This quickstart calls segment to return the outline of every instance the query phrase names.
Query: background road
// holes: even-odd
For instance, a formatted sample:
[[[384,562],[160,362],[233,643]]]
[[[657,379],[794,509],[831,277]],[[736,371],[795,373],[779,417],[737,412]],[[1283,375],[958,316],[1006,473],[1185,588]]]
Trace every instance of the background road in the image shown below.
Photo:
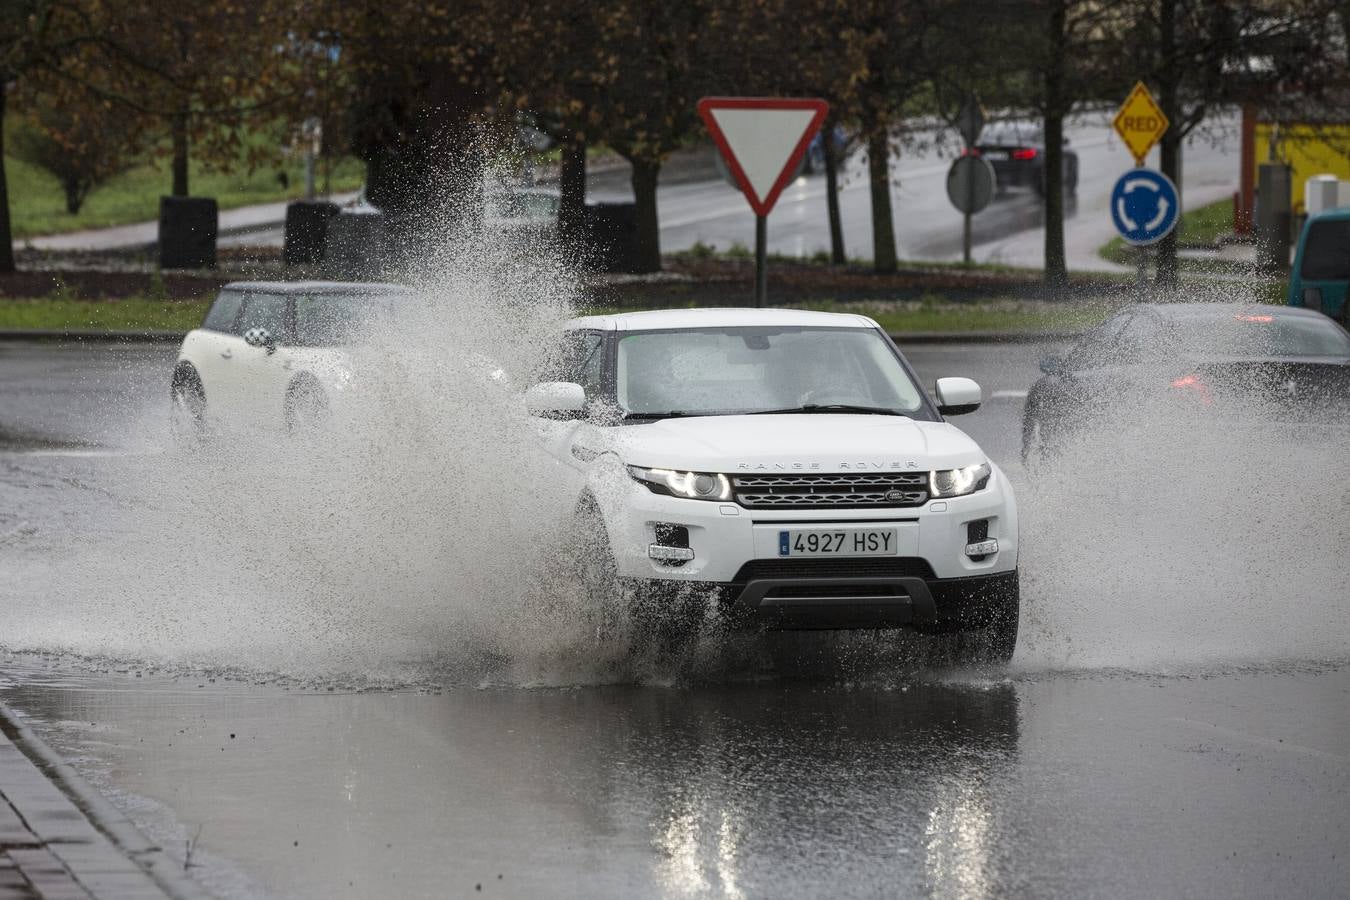
[[[905,150],[892,160],[892,194],[899,258],[911,260],[960,260],[963,219],[946,197],[946,173],[959,149],[948,135],[946,146],[923,145]],[[1116,235],[1109,219],[1108,200],[1114,181],[1133,165],[1133,159],[1111,129],[1108,116],[1088,115],[1066,129],[1071,149],[1079,155],[1080,179],[1077,195],[1066,201],[1066,245],[1070,269],[1105,270],[1115,267],[1096,256],[1096,249]],[[684,250],[699,241],[724,250],[735,244],[754,247],[754,218],[739,191],[718,180],[663,186],[659,192],[662,250]],[[976,261],[1033,267],[1043,266],[1043,204],[1035,192],[1012,188],[973,219]],[[829,250],[824,176],[800,177],[786,189],[768,220],[769,251],[797,257]],[[1184,208],[1194,208],[1233,195],[1239,179],[1236,120],[1219,119],[1214,135],[1187,142],[1184,152]],[[841,216],[848,255],[872,258],[870,195],[863,154],[851,157],[841,193]],[[593,198],[630,199],[623,171],[592,181]],[[1158,166],[1156,149],[1147,163]]]
[[[957,151],[951,134],[939,145],[930,134],[892,159],[892,195],[899,259],[907,260],[959,261],[962,251],[962,217],[951,205],[945,190],[946,173]],[[1120,268],[1098,257],[1096,249],[1116,235],[1109,219],[1108,200],[1114,182],[1134,161],[1112,130],[1107,116],[1091,113],[1067,127],[1071,150],[1079,155],[1080,181],[1077,193],[1066,200],[1066,248],[1070,270],[1108,270]],[[735,245],[754,247],[754,217],[740,193],[720,178],[706,177],[710,166],[704,163],[691,175],[672,167],[658,193],[662,249],[667,252],[687,249],[699,242],[725,251]],[[977,261],[1029,267],[1043,266],[1043,205],[1039,196],[1027,189],[1009,189],[973,219],[974,256]],[[830,249],[824,175],[800,177],[785,190],[769,219],[768,242],[770,252],[803,258]],[[1217,118],[1212,133],[1187,142],[1184,151],[1184,208],[1195,208],[1233,195],[1239,179],[1236,118]],[[843,178],[840,201],[846,251],[851,257],[872,258],[870,195],[864,155],[856,152],[848,161]],[[629,169],[622,167],[589,177],[590,201],[630,201]],[[271,227],[221,237],[221,245],[281,245],[283,229]],[[1158,166],[1156,149],[1147,163]]]
[[[1025,476],[1015,458],[1023,395],[1044,346],[930,345],[906,349],[926,381],[947,374],[972,374],[991,397],[979,412],[958,421],[1003,465],[1020,490],[1027,622],[1009,671],[949,671],[924,667],[922,640],[788,635],[714,643],[676,672],[659,666],[618,677],[543,641],[420,645],[398,631],[414,608],[378,582],[351,584],[292,560],[318,587],[274,573],[283,590],[252,597],[264,544],[311,532],[307,547],[337,540],[329,508],[302,509],[296,524],[275,522],[251,484],[269,477],[242,448],[183,470],[184,460],[164,449],[164,393],[174,350],[0,344],[0,696],[171,851],[193,846],[193,872],[222,897],[458,896],[1341,896],[1350,877],[1350,625],[1272,558],[1241,551],[1211,566],[1209,552],[1182,550],[1195,579],[1131,536],[1165,528],[1165,504],[1139,481],[1097,495],[1080,487],[1067,500]],[[500,595],[452,573],[464,523],[452,510],[426,520],[372,522],[374,531],[431,529],[444,537],[444,557],[420,560],[438,572],[443,605],[476,593],[491,619],[508,617]],[[231,547],[166,527],[165,508],[179,505],[204,527],[214,518],[249,530],[252,554],[232,569]],[[1231,591],[1223,579],[1280,578],[1288,602],[1266,617],[1267,591]],[[367,482],[381,481],[393,455],[354,470]],[[1241,506],[1215,507],[1210,525],[1248,516]],[[445,478],[461,478],[466,461],[447,456]],[[505,555],[521,552],[504,531],[494,538]],[[418,632],[439,634],[434,618],[409,623]],[[1297,515],[1282,515],[1283,528],[1300,537]],[[1084,488],[1104,469],[1075,471]],[[416,497],[399,497],[398,509],[419,510]]]

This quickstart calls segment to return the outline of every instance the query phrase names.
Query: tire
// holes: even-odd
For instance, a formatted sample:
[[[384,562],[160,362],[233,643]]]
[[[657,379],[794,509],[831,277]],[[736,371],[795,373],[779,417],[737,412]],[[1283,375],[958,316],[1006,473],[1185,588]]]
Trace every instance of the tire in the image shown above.
[[[653,653],[659,657],[679,653],[696,635],[706,607],[706,598],[691,592],[683,585],[659,581],[620,577],[601,512],[593,499],[587,498],[579,507],[574,521],[573,538],[569,543],[570,569],[582,592],[584,631],[597,645],[621,645],[629,655]]]
[[[1015,575],[1003,588],[987,597],[981,620],[960,630],[934,635],[935,646],[942,660],[958,667],[971,666],[1006,665],[1013,657],[1018,636],[1020,615],[1020,579]]]
[[[1047,427],[1038,417],[1029,415],[1024,417],[1022,433],[1022,442],[1021,457],[1024,468],[1029,471],[1033,468],[1045,462],[1050,455],[1047,449]]]
[[[285,426],[288,432],[293,435],[311,434],[322,428],[328,421],[330,414],[328,399],[322,388],[311,378],[298,378],[292,384],[287,394],[284,409]]]
[[[191,365],[184,365],[175,370],[170,391],[170,429],[175,444],[181,448],[191,450],[199,448],[207,438],[206,413],[206,397],[199,375]]]
[[[572,535],[567,543],[568,567],[582,593],[583,604],[582,613],[588,636],[598,644],[610,643],[622,638],[625,624],[624,610],[625,596],[601,512],[593,499],[587,498],[579,506],[574,521]]]

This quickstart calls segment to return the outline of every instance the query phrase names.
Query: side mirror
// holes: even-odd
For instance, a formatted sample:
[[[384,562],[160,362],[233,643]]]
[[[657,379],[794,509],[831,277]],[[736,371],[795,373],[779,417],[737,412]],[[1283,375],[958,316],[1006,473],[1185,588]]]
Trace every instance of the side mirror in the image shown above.
[[[982,401],[982,391],[979,385],[971,379],[962,377],[947,377],[938,379],[935,383],[935,392],[938,402],[938,410],[943,415],[959,415],[973,412],[978,409]]]
[[[566,413],[579,414],[584,411],[586,403],[584,390],[579,384],[567,382],[543,382],[526,389],[524,396],[524,403],[528,411],[533,414],[555,414]]]
[[[1048,355],[1041,360],[1040,365],[1040,370],[1047,375],[1057,375],[1062,373],[1064,369],[1063,359],[1055,355]]]
[[[275,352],[277,345],[275,339],[267,329],[259,327],[247,329],[244,335],[245,342],[251,346],[265,348],[269,354]]]

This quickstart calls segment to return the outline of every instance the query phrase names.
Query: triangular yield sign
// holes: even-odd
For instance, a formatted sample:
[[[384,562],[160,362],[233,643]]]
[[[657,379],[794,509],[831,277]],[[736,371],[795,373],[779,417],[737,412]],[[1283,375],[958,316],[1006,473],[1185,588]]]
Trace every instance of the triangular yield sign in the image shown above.
[[[828,103],[820,99],[790,98],[710,97],[699,100],[697,109],[737,182],[757,216],[767,216],[781,193],[793,176],[801,159],[828,112]]]

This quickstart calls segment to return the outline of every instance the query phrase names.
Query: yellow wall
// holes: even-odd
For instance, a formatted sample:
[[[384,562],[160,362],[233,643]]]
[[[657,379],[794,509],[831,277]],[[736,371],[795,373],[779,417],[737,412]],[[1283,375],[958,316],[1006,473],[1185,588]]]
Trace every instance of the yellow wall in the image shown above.
[[[1350,125],[1285,125],[1280,127],[1277,149],[1277,157],[1292,166],[1292,201],[1294,214],[1304,213],[1305,199],[1305,182],[1311,175],[1332,174],[1342,179],[1350,180]],[[1254,133],[1255,165],[1269,161],[1269,146],[1273,125],[1257,122]],[[1254,184],[1258,183],[1257,170],[1250,173]]]

